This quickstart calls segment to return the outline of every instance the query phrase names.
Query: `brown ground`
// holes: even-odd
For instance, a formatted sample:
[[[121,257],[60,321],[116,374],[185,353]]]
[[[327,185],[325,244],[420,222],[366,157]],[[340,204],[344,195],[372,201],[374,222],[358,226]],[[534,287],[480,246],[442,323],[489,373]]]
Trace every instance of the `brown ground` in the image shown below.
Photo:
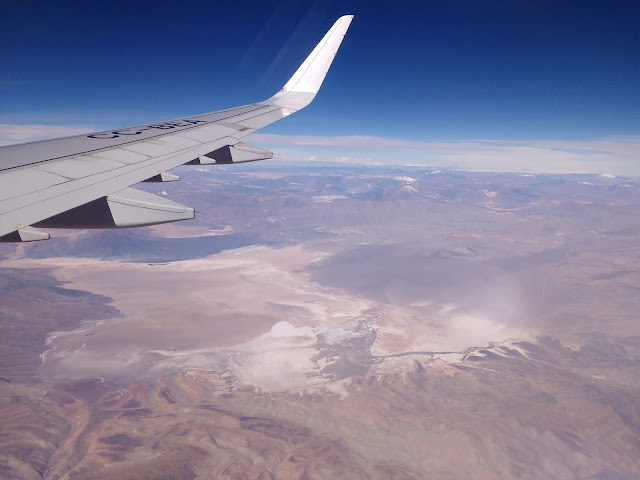
[[[173,197],[210,214],[182,231],[177,224],[140,232],[73,233],[43,244],[0,250],[0,371],[0,409],[0,478],[117,479],[497,479],[629,480],[640,478],[640,259],[639,186],[630,179],[588,178],[417,172],[294,172],[280,171],[251,174],[250,169],[240,174],[217,172],[215,181],[193,182]],[[265,245],[245,248],[249,240],[248,231]],[[407,188],[406,174],[418,178]]]

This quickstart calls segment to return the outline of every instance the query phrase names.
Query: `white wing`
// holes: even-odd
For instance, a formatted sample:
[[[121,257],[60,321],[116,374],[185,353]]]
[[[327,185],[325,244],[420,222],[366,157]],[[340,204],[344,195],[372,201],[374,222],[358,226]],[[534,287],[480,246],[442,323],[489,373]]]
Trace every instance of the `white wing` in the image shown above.
[[[86,135],[0,147],[0,241],[30,241],[50,238],[48,234],[33,227],[72,228],[121,228],[155,224],[194,218],[193,209],[152,194],[128,187],[143,181],[170,181],[180,179],[166,171],[184,164],[238,163],[272,158],[271,152],[240,142],[242,138],[305,107],[315,97],[334,58],[353,17],[344,16],[338,19],[280,92],[265,101],[225,110],[174,120]]]

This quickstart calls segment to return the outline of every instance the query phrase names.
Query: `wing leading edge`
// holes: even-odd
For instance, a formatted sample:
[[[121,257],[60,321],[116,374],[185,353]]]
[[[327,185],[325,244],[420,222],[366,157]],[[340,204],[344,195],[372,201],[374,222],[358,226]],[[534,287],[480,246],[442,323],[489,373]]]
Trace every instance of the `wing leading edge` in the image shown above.
[[[35,228],[122,228],[149,225],[193,218],[193,209],[130,187],[142,181],[174,181],[180,179],[166,171],[184,164],[240,163],[271,158],[271,152],[241,142],[242,138],[307,106],[316,95],[334,58],[353,17],[349,15],[339,18],[281,90],[265,101],[221,111],[168,121],[91,134],[4,147],[0,147],[0,241],[32,241],[50,238],[48,234]]]

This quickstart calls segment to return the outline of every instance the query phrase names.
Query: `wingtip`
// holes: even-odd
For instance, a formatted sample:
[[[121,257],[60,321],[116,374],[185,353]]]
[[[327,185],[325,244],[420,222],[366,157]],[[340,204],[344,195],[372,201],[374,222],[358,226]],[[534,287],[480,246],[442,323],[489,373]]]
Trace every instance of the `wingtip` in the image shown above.
[[[282,106],[290,107],[293,111],[297,111],[310,103],[317,93],[350,25],[353,15],[343,15],[336,20],[333,25],[281,90],[266,101]]]

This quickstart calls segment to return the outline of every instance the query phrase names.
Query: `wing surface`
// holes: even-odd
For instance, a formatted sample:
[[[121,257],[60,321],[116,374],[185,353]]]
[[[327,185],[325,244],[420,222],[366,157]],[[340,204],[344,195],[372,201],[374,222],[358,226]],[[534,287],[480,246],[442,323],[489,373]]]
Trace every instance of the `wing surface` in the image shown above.
[[[168,170],[187,163],[234,163],[272,158],[270,152],[242,143],[242,138],[303,108],[311,102],[317,93],[334,58],[352,19],[351,14],[338,19],[291,78],[277,94],[265,101],[220,111],[162,122],[85,135],[0,147],[0,241],[27,241],[45,239],[50,236],[34,227],[69,228],[111,228],[139,226],[193,218],[193,209],[129,187],[143,181],[169,181],[179,179],[175,175],[167,174]]]

